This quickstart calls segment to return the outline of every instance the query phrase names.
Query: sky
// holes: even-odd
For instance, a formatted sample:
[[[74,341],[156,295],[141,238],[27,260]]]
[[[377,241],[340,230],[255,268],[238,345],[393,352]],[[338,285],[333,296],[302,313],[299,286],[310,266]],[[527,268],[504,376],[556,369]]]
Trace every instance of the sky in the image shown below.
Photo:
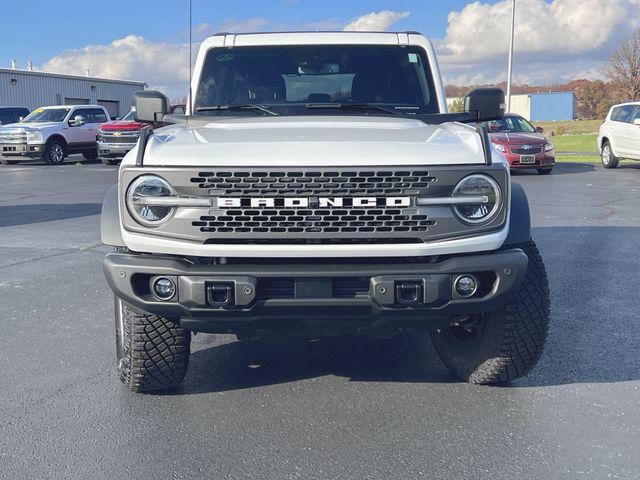
[[[25,68],[29,59],[38,70],[82,75],[88,67],[92,76],[140,80],[169,94],[172,99],[181,98],[187,90],[188,68],[188,0],[154,0],[146,2],[111,0],[99,2],[72,0],[1,0],[3,21],[0,33],[0,67],[9,67],[12,59],[17,60],[18,68]],[[511,0],[444,1],[432,0],[235,0],[193,0],[194,39],[196,44],[208,35],[221,31],[230,32],[298,30],[319,30],[420,31],[431,39],[436,47],[445,83],[460,85],[504,81],[506,76]],[[640,0],[517,0],[514,82],[542,85],[579,78],[601,78],[603,64],[615,48],[640,25]]]

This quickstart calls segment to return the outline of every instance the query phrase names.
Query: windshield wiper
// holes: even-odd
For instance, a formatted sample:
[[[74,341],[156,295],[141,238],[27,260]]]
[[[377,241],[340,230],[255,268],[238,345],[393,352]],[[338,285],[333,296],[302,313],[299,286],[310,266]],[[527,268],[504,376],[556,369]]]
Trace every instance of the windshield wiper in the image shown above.
[[[232,104],[230,105],[222,105],[208,106],[200,107],[195,110],[200,111],[222,111],[245,110],[258,110],[276,116],[280,114],[271,110],[268,105],[244,104]]]
[[[375,110],[384,112],[389,114],[402,116],[406,115],[402,112],[399,112],[394,110],[377,105],[369,103],[310,103],[306,105],[306,109],[332,109],[341,109],[345,110],[352,109]]]

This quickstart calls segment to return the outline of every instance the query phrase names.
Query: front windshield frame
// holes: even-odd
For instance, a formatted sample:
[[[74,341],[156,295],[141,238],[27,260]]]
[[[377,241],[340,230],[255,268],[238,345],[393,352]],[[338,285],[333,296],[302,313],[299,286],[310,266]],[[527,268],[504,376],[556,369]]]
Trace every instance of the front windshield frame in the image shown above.
[[[63,123],[72,109],[71,107],[69,108],[40,108],[33,111],[23,119],[21,123]],[[61,116],[57,113],[62,112],[65,113]],[[58,114],[59,115],[54,115],[54,113]]]
[[[242,105],[267,107],[280,115],[370,115],[435,114],[440,113],[437,89],[427,52],[420,46],[339,44],[335,45],[293,45],[247,46],[229,48],[213,47],[205,54],[200,78],[194,93],[193,115],[199,116],[224,115],[239,116],[262,115],[268,114],[257,108],[214,108]],[[388,74],[388,82],[406,82],[411,84],[412,90],[387,88],[388,97],[360,95],[357,99],[351,90],[356,74],[367,80],[365,73],[378,66],[375,59],[388,57],[388,62],[375,80],[379,86],[384,84],[377,80]],[[263,73],[255,66],[257,62],[248,62],[251,55],[275,58],[277,62],[263,62],[274,80],[284,84],[273,88],[284,93],[270,96],[251,98],[250,80],[264,82],[255,90],[270,89],[269,81],[255,73]],[[310,93],[307,98],[300,91],[304,81],[321,77],[329,85],[333,80],[335,85],[348,84],[349,91],[334,96],[324,91]],[[307,67],[295,60],[307,58],[320,59],[317,64],[324,69],[306,72]],[[340,108],[341,105],[368,105],[388,107],[390,112],[374,109]],[[238,91],[239,77],[247,87],[240,95],[228,93],[233,90]],[[243,57],[244,64],[240,63],[233,69],[225,64]],[[323,104],[330,108],[308,110],[307,105]],[[291,83],[294,78],[300,78],[294,95]],[[234,75],[234,84],[223,84],[230,75]],[[325,59],[335,57],[341,60],[333,63]],[[404,96],[412,101],[398,101]],[[415,72],[415,76],[404,73]]]
[[[128,113],[121,118],[121,120],[126,121],[135,121],[135,112],[136,114],[135,108],[131,108]]]

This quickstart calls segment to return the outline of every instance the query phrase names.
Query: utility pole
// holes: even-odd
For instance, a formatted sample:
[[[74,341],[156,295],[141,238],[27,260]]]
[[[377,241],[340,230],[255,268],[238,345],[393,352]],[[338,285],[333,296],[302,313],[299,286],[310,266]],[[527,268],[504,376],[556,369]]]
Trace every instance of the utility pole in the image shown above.
[[[515,22],[515,18],[516,0],[512,0],[511,28],[510,37],[508,67],[507,92],[507,107],[506,109],[507,113],[511,112],[511,92],[512,78],[513,56],[514,36]]]
[[[193,116],[192,106],[193,108],[192,91],[192,0],[189,0],[189,62],[189,73],[188,108],[189,114]]]

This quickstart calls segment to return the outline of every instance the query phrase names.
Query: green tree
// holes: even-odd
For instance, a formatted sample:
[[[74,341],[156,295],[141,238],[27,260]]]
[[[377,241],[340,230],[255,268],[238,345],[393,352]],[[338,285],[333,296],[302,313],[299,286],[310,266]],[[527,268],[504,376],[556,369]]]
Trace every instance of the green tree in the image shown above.
[[[449,112],[454,113],[460,113],[465,111],[465,99],[463,95],[457,97],[453,100],[449,106]]]

